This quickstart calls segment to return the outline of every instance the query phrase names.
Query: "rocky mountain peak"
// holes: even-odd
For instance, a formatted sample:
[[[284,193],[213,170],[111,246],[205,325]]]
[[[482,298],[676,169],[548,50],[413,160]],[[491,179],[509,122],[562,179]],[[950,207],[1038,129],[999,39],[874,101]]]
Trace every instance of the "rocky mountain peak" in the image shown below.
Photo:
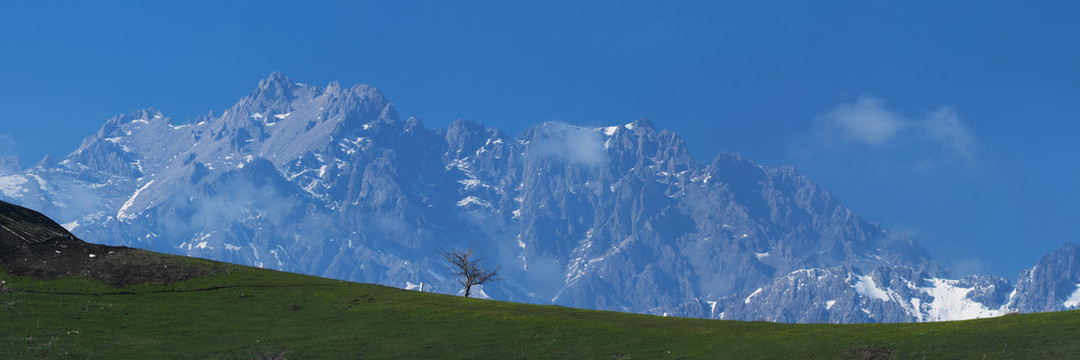
[[[624,126],[628,129],[632,130],[641,129],[647,131],[656,131],[656,128],[653,122],[647,118],[641,118]]]
[[[305,87],[295,83],[283,74],[279,72],[274,72],[268,78],[260,80],[256,88],[230,110],[238,118],[246,120],[249,115],[262,112],[273,113],[287,113],[289,110],[287,106],[299,96],[295,92]]]
[[[275,71],[266,78],[259,81],[256,92],[272,94],[282,94],[287,91],[299,86],[282,73],[278,71]]]
[[[419,118],[413,117],[409,117],[405,122],[404,131],[408,133],[412,133],[424,130],[426,130],[425,124]],[[380,119],[384,117],[383,115],[380,115]],[[392,110],[392,107],[388,108]],[[396,114],[393,116],[396,117]]]
[[[59,162],[54,155],[50,154],[46,154],[43,158],[36,163],[34,167],[43,168],[51,167],[55,165]]]
[[[385,121],[399,121],[399,116],[393,102],[388,102],[383,108],[380,113],[378,118]]]
[[[487,138],[484,133],[486,129],[484,125],[467,119],[458,119],[448,125],[446,132],[445,138],[449,146],[448,150],[457,156],[463,153],[471,153],[476,151],[484,143]]]
[[[1024,295],[1015,298],[1011,306],[1023,312],[1046,311],[1054,311],[1080,308],[1080,244],[1069,242],[1051,253],[1044,255],[1034,267],[1021,273],[1017,282],[1017,292]]]
[[[125,125],[132,124],[144,124],[152,121],[163,120],[164,116],[161,112],[153,108],[144,108],[125,114],[121,114],[113,117],[106,121],[93,138],[104,138],[117,136],[121,134],[120,128]]]

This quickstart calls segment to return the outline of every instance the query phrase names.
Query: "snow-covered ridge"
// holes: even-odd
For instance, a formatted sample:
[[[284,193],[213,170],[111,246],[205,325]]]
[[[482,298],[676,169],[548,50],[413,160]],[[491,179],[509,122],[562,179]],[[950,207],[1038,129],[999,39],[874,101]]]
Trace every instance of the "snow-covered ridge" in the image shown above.
[[[619,126],[613,126],[598,128],[598,130],[602,131],[605,135],[609,136],[613,136],[620,128],[630,130],[634,130],[636,125],[632,122],[633,123],[629,123]]]
[[[127,212],[141,193],[153,184],[155,180],[151,180],[145,184],[134,192],[131,196],[120,208],[117,213],[117,219],[124,220],[129,220],[134,218],[134,215],[127,214]]]
[[[1075,308],[1080,305],[1080,284],[1077,284],[1077,287],[1063,303],[1066,308]]]
[[[857,275],[857,282],[852,286],[858,294],[874,299],[885,301],[889,301],[892,300],[892,296],[890,296],[889,292],[878,287],[872,277],[867,275]]]
[[[920,321],[940,321],[961,320],[1001,316],[1010,312],[1006,305],[992,309],[986,305],[973,300],[967,296],[975,289],[969,287],[967,288],[958,286],[958,280],[938,279],[926,279],[933,285],[926,287],[918,288],[934,299],[928,304],[922,304],[916,307]]]
[[[7,197],[14,199],[18,199],[22,197],[23,193],[27,192],[27,189],[21,186],[28,181],[25,177],[18,175],[12,175],[8,176],[0,176],[0,193]]]
[[[950,321],[1001,316],[1016,310],[1008,305],[1017,292],[1008,284],[968,277],[963,280],[953,280],[934,277],[922,277],[920,273],[904,267],[880,268],[865,274],[854,268],[839,267],[827,269],[812,268],[795,270],[782,277],[783,281],[776,281],[751,293],[739,302],[751,308],[771,308],[778,299],[789,299],[798,304],[810,304],[845,319],[854,310],[869,321],[904,322]],[[768,318],[769,311],[759,315],[766,320],[779,321],[792,321],[787,318]],[[836,287],[831,284],[843,284],[848,290]],[[990,296],[976,296],[976,293]]]

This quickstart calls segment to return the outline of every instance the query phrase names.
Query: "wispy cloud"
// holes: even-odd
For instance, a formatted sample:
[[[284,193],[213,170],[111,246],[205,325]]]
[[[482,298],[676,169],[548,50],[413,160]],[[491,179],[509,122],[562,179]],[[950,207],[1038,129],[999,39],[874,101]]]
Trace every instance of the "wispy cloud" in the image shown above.
[[[553,156],[567,160],[572,163],[588,165],[597,165],[604,157],[603,142],[597,133],[589,129],[574,126],[559,122],[548,122],[538,128],[538,134],[527,150],[527,154],[541,156]]]
[[[959,116],[952,108],[944,107],[929,114],[921,124],[926,134],[941,145],[950,150],[964,159],[969,162],[973,161],[975,157],[977,143],[974,134],[961,122]]]
[[[13,155],[15,151],[16,145],[16,141],[10,136],[6,134],[0,133],[0,156],[9,155]]]
[[[909,121],[894,113],[883,108],[881,100],[871,97],[864,96],[857,99],[853,104],[842,104],[820,117],[826,126],[833,127],[837,135],[848,141],[860,142],[872,145],[880,145],[889,141],[901,131],[911,125]]]
[[[935,168],[941,161],[942,155],[960,160],[967,165],[972,165],[978,157],[978,139],[952,107],[943,106],[920,117],[908,117],[885,107],[885,101],[869,96],[861,96],[851,103],[841,104],[818,117],[809,144],[834,146],[857,145],[865,145],[877,148],[896,147],[915,153],[923,153],[927,155],[912,165],[916,169],[926,170]]]

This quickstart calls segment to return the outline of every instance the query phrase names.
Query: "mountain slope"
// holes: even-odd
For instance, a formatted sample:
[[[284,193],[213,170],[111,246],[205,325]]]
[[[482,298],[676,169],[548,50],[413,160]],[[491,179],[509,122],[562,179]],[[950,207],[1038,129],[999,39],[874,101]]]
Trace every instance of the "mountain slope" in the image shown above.
[[[129,286],[150,283],[172,283],[215,273],[220,270],[218,266],[205,262],[199,263],[176,257],[157,254],[142,250],[88,243],[77,238],[47,217],[35,211],[0,201],[0,226],[7,232],[0,235],[0,268],[7,274],[17,276],[27,276],[40,279],[49,279],[74,276],[88,278],[113,286]]]
[[[680,316],[797,321],[896,321],[940,319],[920,313],[858,306],[862,299],[809,318],[761,312],[770,307],[799,312],[804,303],[782,301],[748,307],[737,304],[752,294],[769,288],[783,294],[790,273],[845,268],[844,280],[812,284],[838,294],[866,297],[849,284],[851,278],[876,269],[919,274],[913,283],[949,275],[915,241],[867,222],[793,168],[761,166],[736,154],[720,154],[707,164],[693,160],[680,137],[645,120],[597,129],[547,122],[515,136],[463,119],[443,129],[428,129],[417,119],[400,120],[393,104],[376,89],[362,84],[347,89],[336,83],[321,87],[296,83],[276,72],[229,110],[178,123],[156,111],[144,110],[111,119],[72,155],[0,177],[0,198],[36,208],[60,220],[78,236],[99,241],[341,279],[404,287],[424,283],[437,292],[457,292],[437,254],[439,248],[476,246],[491,262],[502,266],[508,281],[480,290],[481,295],[506,300]],[[814,299],[815,307],[835,299]]]
[[[0,303],[6,315],[0,331],[7,346],[0,347],[0,356],[7,358],[42,358],[65,357],[90,358],[264,358],[275,355],[290,359],[360,357],[367,358],[663,358],[817,359],[906,358],[1063,358],[1080,351],[1080,341],[1074,328],[1080,316],[1077,312],[1030,314],[969,321],[914,324],[805,325],[671,318],[477,300],[301,276],[265,270],[247,268],[171,285],[116,289],[86,282],[5,277],[12,292],[0,293]]]
[[[1080,244],[1070,242],[1053,252],[1044,256],[1033,268],[1021,272],[1016,288],[1017,294],[1023,294],[1009,303],[1010,307],[1022,312],[1055,311],[1070,309],[1077,309],[1080,305]]]
[[[51,241],[60,238],[70,238],[74,236],[47,217],[39,213],[8,203],[0,201],[0,226],[3,230],[0,234],[0,253],[8,253],[29,245]]]
[[[6,316],[0,324],[0,358],[334,358],[352,357],[375,358],[805,358],[1058,358],[1080,351],[1075,325],[1080,317],[1078,311],[1015,316],[984,320],[922,324],[805,325],[671,318],[478,300],[339,281],[136,250],[87,244],[71,236],[16,246],[24,256],[51,256],[48,267],[56,274],[13,274],[23,267],[22,258],[0,258],[0,308]],[[6,227],[64,232],[59,226],[33,211],[0,202],[0,213]],[[148,279],[123,283],[108,282],[129,273],[165,274],[167,267],[212,270],[180,279]],[[98,271],[81,271],[77,259],[93,263],[127,259],[124,265]],[[79,251],[96,246],[102,257],[90,257]],[[67,244],[44,249],[41,244]]]

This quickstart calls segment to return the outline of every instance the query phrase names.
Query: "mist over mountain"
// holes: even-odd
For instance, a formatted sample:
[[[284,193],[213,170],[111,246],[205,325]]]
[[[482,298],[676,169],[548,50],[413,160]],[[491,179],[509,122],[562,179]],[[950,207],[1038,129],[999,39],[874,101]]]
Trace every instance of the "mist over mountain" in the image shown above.
[[[1009,312],[1072,309],[1080,305],[1080,251],[1073,243],[1043,258],[1038,265],[1018,276],[1018,283],[990,275],[975,275],[956,280],[913,239],[865,220],[792,167],[765,167],[734,153],[720,154],[703,163],[690,156],[681,137],[644,119],[599,129],[547,122],[514,135],[465,119],[431,130],[417,118],[400,119],[393,103],[372,86],[305,85],[276,72],[220,116],[213,113],[180,122],[150,108],[111,118],[72,154],[25,169],[10,159],[0,159],[0,199],[42,211],[83,239],[334,278],[412,288],[424,283],[425,289],[452,294],[459,290],[438,255],[438,249],[475,247],[491,266],[501,265],[506,281],[480,289],[481,296],[504,300],[678,316],[795,322],[881,322],[946,320],[1000,315]]]

